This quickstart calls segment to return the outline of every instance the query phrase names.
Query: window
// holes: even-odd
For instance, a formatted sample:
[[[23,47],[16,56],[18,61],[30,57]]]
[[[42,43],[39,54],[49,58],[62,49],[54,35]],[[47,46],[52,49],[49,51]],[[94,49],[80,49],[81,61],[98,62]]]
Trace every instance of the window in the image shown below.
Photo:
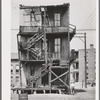
[[[19,74],[19,69],[16,69],[16,74]]]
[[[55,25],[56,26],[60,26],[60,13],[55,13],[54,17]]]
[[[11,69],[12,71],[13,67],[11,64]]]
[[[76,82],[80,81],[79,80],[79,73],[76,73]]]
[[[76,62],[76,69],[79,69],[79,64],[80,63]]]
[[[19,69],[19,66],[16,66],[16,69]]]
[[[16,82],[19,82],[19,76],[16,76]]]
[[[13,76],[11,76],[11,84],[13,81]]]
[[[13,70],[11,68],[11,74],[13,74]]]
[[[13,83],[13,79],[11,79],[11,83]]]
[[[16,66],[16,74],[19,74],[19,66]]]
[[[56,38],[55,41],[55,56],[58,58],[60,58],[60,51],[61,53],[60,47],[61,49],[60,44],[60,38]]]

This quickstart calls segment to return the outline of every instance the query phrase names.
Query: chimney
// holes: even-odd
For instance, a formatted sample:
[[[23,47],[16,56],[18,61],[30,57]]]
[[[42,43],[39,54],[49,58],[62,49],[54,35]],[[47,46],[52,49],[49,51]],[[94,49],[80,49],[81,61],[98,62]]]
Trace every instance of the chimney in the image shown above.
[[[92,44],[90,44],[90,49],[93,49],[94,47],[94,45]]]

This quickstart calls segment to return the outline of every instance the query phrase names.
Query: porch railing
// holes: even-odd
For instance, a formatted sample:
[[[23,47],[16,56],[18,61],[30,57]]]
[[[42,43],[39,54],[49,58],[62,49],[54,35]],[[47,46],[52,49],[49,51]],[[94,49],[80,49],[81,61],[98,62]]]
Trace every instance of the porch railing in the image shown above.
[[[70,26],[47,26],[46,29],[46,33],[56,33],[59,32],[57,33],[62,32],[68,32],[72,33],[76,31],[76,26],[75,26],[71,24],[68,25]],[[34,32],[38,32],[42,30],[42,26],[20,26],[20,32]],[[25,33],[23,33],[23,34],[24,34]]]

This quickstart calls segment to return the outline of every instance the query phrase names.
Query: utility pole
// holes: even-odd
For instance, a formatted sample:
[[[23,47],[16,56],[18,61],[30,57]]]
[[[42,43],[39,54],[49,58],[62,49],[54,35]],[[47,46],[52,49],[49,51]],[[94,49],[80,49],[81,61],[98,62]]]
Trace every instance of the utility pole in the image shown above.
[[[84,33],[84,50],[85,56],[84,54],[85,64],[85,88],[87,88],[87,63],[86,50],[86,33]]]
[[[68,74],[69,78],[68,76],[69,82],[69,87],[68,92],[70,95],[70,32],[68,30],[68,62],[69,72],[69,76]]]

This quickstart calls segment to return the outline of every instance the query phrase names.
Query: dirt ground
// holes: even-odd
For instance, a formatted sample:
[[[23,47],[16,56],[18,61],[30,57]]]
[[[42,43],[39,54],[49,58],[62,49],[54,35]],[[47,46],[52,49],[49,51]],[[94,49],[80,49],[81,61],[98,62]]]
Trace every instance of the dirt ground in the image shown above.
[[[28,95],[28,100],[96,100],[95,97],[95,87],[90,87],[88,88],[84,89],[86,88],[82,89],[76,89],[76,91],[74,95],[70,95],[60,94],[38,94]],[[18,97],[18,95],[14,94],[12,94],[11,100],[19,100]]]

